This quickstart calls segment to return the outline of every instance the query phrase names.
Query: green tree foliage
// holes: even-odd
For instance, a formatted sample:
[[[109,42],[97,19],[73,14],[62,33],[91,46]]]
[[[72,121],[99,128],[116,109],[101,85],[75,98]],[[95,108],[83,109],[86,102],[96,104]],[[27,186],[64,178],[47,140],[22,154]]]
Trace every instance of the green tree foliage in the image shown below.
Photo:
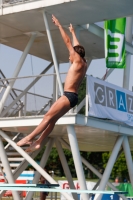
[[[49,170],[50,170],[54,171],[56,175],[61,176],[65,176],[64,171],[62,167],[62,166],[58,153],[56,148],[52,148],[48,161],[46,165],[48,167],[45,167]],[[70,151],[66,149],[63,150],[67,161],[69,167],[72,175],[74,177],[76,177],[76,174],[73,160],[72,155]],[[38,154],[35,160],[38,161],[40,161],[45,150],[45,146],[42,151]]]
[[[80,154],[89,162],[101,173],[103,172],[106,167],[107,164],[110,156],[111,154],[111,152],[85,152],[81,151]],[[122,180],[127,179],[129,179],[127,166],[125,157],[124,153],[122,153],[117,160],[112,170],[112,172],[110,178],[114,180],[117,176],[121,177]],[[59,156],[57,151],[56,148],[52,148],[47,164],[47,169],[52,170],[54,171],[57,176],[65,176]],[[73,159],[72,155],[70,151],[66,149],[63,149],[69,167],[73,178],[77,177],[76,176],[76,173]],[[88,178],[88,171],[89,173],[89,178],[96,178],[96,176],[84,166],[83,165],[85,176],[86,174],[86,178]],[[45,147],[44,148],[38,155],[35,160],[38,161],[40,161],[42,157]],[[132,154],[133,156],[133,151]]]
[[[125,155],[126,154],[122,153],[121,154],[118,158],[114,165],[112,170],[111,177],[113,180],[118,176],[119,177],[123,180],[126,178],[126,179],[130,179],[128,178],[129,174],[128,176],[128,171],[126,162]],[[105,152],[107,153],[104,153],[102,154],[103,166],[105,168],[109,159],[109,158],[111,154],[111,152],[109,153]]]

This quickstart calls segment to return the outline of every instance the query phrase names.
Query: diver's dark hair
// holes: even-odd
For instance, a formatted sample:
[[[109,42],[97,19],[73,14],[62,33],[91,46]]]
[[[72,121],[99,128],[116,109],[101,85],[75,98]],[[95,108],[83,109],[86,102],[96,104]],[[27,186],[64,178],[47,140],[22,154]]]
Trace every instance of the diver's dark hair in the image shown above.
[[[85,51],[84,47],[80,45],[77,45],[73,47],[76,52],[83,58],[85,57]]]

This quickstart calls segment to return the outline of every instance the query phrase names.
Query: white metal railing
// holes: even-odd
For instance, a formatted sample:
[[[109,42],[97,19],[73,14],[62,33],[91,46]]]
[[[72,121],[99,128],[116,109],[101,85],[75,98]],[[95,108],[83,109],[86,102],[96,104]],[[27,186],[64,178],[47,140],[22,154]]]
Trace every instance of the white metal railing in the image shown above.
[[[33,92],[31,92],[31,88],[34,87],[40,88],[38,90],[42,89],[42,85],[44,85],[44,92],[48,91],[47,82],[56,75],[55,73],[51,74],[42,74],[34,76],[28,76],[13,78],[8,78],[8,79],[3,75],[1,71],[0,72],[0,101],[9,83],[12,79],[16,79],[15,85],[19,86],[19,88],[23,87],[23,86],[27,81],[28,83],[29,85],[24,89],[19,89],[14,86],[11,90],[11,91],[5,104],[2,112],[0,117],[8,117],[25,116],[40,115],[44,115],[48,110],[56,99],[53,98],[55,98],[53,93],[54,89],[54,87],[51,91],[52,97],[45,96],[40,93],[37,94]],[[81,109],[85,106],[85,116],[88,116],[88,93],[87,89],[86,90],[86,94],[84,99],[80,102],[80,104],[71,109],[68,113],[79,113]],[[41,78],[42,83],[35,82],[35,80]],[[60,75],[63,75],[67,73],[65,73],[60,73]],[[52,82],[50,82],[50,85],[52,85]],[[86,87],[87,88],[87,84],[86,82]]]
[[[1,117],[10,117],[19,116],[20,114],[25,116],[28,115],[35,115],[44,114],[48,108],[49,107],[51,106],[52,102],[52,98],[40,94],[36,94],[28,90],[32,87],[34,87],[34,83],[36,80],[37,79],[41,78],[41,74],[40,77],[35,77],[37,76],[31,77],[25,77],[28,79],[28,78],[32,78],[30,85],[32,85],[25,88],[27,89],[25,93],[23,89],[21,89],[13,88],[12,88],[10,93],[8,96],[7,100],[4,105],[4,108],[1,114]],[[12,80],[10,79],[6,79],[6,78],[0,69],[0,99],[2,99],[2,97],[7,88],[9,83]],[[21,82],[25,80],[23,76],[23,79],[22,80],[21,77],[17,78],[16,78],[17,83],[20,87],[21,88],[21,85],[24,85]],[[29,80],[26,80],[25,83],[26,81],[28,82]],[[32,81],[33,79],[34,77],[34,81]],[[35,104],[39,104],[37,105],[35,105]],[[32,84],[33,82],[33,86]],[[33,103],[34,105],[33,107]]]
[[[52,102],[52,98],[47,97],[39,94],[35,94],[31,92],[27,92],[24,97],[24,102],[20,100],[17,102],[16,103],[16,104],[8,111],[9,112],[2,117],[11,117],[18,116],[19,111],[22,111],[22,115],[26,116],[27,115],[38,115],[43,114],[47,111],[44,110],[51,106]],[[26,110],[28,101],[28,99],[32,99],[34,102],[34,98],[36,98],[40,99],[45,102],[39,109],[35,110],[34,109],[32,110]],[[13,88],[12,90],[15,92],[19,92],[20,93],[24,91],[22,90]],[[3,87],[0,83],[0,88],[2,88],[2,86],[5,90],[6,88],[5,84]],[[7,104],[8,105],[4,106],[4,110],[6,110],[9,105]],[[10,98],[9,102],[10,100],[11,102],[16,99],[14,98],[12,98],[12,101]],[[17,97],[17,96],[18,95],[14,96]]]

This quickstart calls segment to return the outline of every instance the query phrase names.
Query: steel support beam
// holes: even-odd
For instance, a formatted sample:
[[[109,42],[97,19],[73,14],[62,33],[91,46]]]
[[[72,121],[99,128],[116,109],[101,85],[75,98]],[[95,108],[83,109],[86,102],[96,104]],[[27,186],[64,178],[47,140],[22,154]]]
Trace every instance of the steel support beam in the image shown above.
[[[25,94],[24,99],[24,116],[26,116],[27,104],[27,94]]]
[[[21,133],[17,133],[17,135],[16,135],[11,139],[14,141],[17,139],[20,134]],[[7,144],[4,148],[5,150],[8,149],[8,148],[10,145],[11,144]]]
[[[44,168],[46,164],[50,153],[54,142],[54,140],[55,139],[51,138],[48,143],[41,159],[40,164],[41,167]],[[39,180],[40,176],[39,172],[37,171],[34,178],[32,182],[33,184],[36,183],[37,184]],[[28,192],[27,196],[26,196],[25,200],[31,200],[34,193],[35,192]]]
[[[15,144],[17,143],[15,143],[1,130],[0,129],[0,134],[7,142],[11,144],[11,145],[16,151],[20,153],[20,155],[22,155],[33,167],[44,177],[52,184],[57,184],[57,182],[49,175],[44,171],[45,170],[41,168],[43,167],[39,167],[41,166],[37,164],[25,151],[20,147]],[[63,194],[68,200],[72,200],[74,199],[67,194],[68,193],[63,193]]]
[[[2,163],[4,167],[4,170],[6,174],[6,178],[8,181],[8,183],[15,183],[14,180],[12,172],[10,167],[6,153],[2,142],[1,137],[0,138],[0,149],[1,155],[0,156]],[[16,191],[12,191],[12,192],[14,199],[15,200],[20,200],[21,199],[18,192]]]
[[[132,183],[132,188],[133,186],[133,162],[131,153],[129,144],[128,137],[125,136],[124,139],[123,143],[123,147],[124,151],[127,164],[129,174],[131,185]]]
[[[119,136],[116,142],[111,155],[107,164],[104,172],[103,175],[102,179],[98,188],[98,190],[104,190],[109,179],[111,171],[113,167],[115,162],[121,146],[124,138],[124,136],[120,136],[120,138]],[[102,196],[103,195],[96,195],[94,199],[95,200],[101,200]]]
[[[15,169],[14,173],[13,171],[13,176],[15,180],[16,180],[23,171],[25,168],[26,170],[26,168],[29,164],[29,162],[28,161],[24,159],[21,164],[16,168],[18,169]],[[31,153],[30,156],[34,159],[42,149],[44,145],[48,142],[48,141],[47,137],[42,143],[42,145],[40,149],[36,151]],[[0,199],[4,193],[4,191],[0,191]]]
[[[75,131],[74,128],[74,126],[72,125],[68,125],[67,128],[68,136],[72,152],[74,162],[76,171],[77,173],[78,180],[80,184],[80,188],[83,190],[87,190],[87,187],[85,178],[83,168],[81,161],[81,160],[78,144]],[[88,200],[89,199],[89,195],[87,194],[82,194],[84,200]]]
[[[45,10],[43,12],[43,17],[45,25],[48,38],[50,47],[53,60],[55,68],[56,73],[59,86],[59,88],[62,96],[63,94],[63,88],[59,72],[58,64],[56,56],[54,47],[50,31],[46,15]]]
[[[130,73],[131,56],[131,55],[132,54],[127,53],[126,58],[126,68],[124,69],[123,80],[123,88],[130,90],[129,89]],[[127,42],[131,44],[132,44],[132,35],[133,21],[133,17],[127,17],[126,20],[126,32],[125,37]]]
[[[35,80],[31,82],[29,86],[27,86],[27,87],[13,102],[6,108],[7,109],[3,111],[0,116],[3,117],[16,103],[18,101],[25,95],[28,91],[41,77],[42,76],[38,77],[35,79],[33,79]],[[53,64],[54,63],[50,63],[46,68],[47,69],[44,69],[41,73],[41,74],[45,74],[51,67]]]
[[[55,142],[59,156],[62,164],[62,166],[64,170],[65,174],[70,186],[70,189],[75,189],[75,188],[71,174],[69,167],[67,163],[66,157],[65,156],[61,145],[59,141],[57,140],[59,139],[55,139]],[[72,194],[74,199],[77,200],[78,200],[78,195],[75,193]]]
[[[128,138],[126,137],[124,137],[123,146],[124,151],[126,159],[128,169],[131,182],[131,183],[133,187],[133,165],[132,158],[130,150],[129,141],[128,143]],[[123,80],[123,88],[128,89],[129,91],[130,77],[130,68],[131,60],[131,56],[132,55],[128,54],[126,56],[126,68],[124,69]],[[133,17],[127,17],[126,20],[126,41],[129,42],[130,46],[132,43],[132,35],[133,21]]]
[[[16,78],[17,77],[19,73],[26,58],[27,54],[28,54],[31,47],[36,37],[36,33],[32,33],[32,35],[23,53],[22,54],[22,55],[15,70],[13,76],[12,74],[12,78]],[[8,96],[9,95],[12,88],[15,82],[15,79],[11,80],[4,93],[0,102],[0,115],[2,111],[6,100]]]
[[[81,156],[81,160],[85,166],[91,170],[95,175],[101,179],[102,179],[102,175],[103,174],[99,173],[99,171],[92,166],[86,159]],[[59,139],[64,146],[71,151],[71,149],[68,143],[62,139],[60,137]],[[117,188],[109,182],[107,182],[107,184],[112,190],[117,191],[118,191],[118,188]],[[123,200],[127,200],[127,198],[123,195],[119,195]]]
[[[56,76],[55,67],[53,73],[54,73],[53,78],[53,99],[52,103],[54,103],[56,100]]]

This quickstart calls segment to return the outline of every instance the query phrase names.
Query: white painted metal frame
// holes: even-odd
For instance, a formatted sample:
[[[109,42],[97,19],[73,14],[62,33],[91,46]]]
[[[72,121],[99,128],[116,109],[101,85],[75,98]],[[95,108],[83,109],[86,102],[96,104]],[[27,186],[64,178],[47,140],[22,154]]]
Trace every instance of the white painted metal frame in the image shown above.
[[[13,78],[17,77],[25,60],[27,55],[28,54],[31,47],[36,37],[36,33],[32,33],[31,37],[23,53],[22,54],[22,55],[15,70],[13,76],[12,74],[12,78]],[[4,105],[4,104],[13,86],[15,82],[15,78],[14,80],[11,80],[8,86],[7,87],[7,88],[0,102],[0,115],[3,109]]]
[[[86,159],[81,156],[82,163],[88,168],[98,177],[99,177],[101,180],[103,175],[101,174],[100,173],[100,172],[91,165]],[[71,149],[68,143],[62,139],[60,137],[59,139],[64,146],[71,151]],[[107,182],[107,184],[112,190],[117,191],[118,190],[117,187],[116,189],[114,185],[109,182]],[[123,200],[127,200],[127,198],[123,195],[119,194],[119,195]]]
[[[83,190],[87,190],[87,187],[84,174],[83,169],[83,167],[81,161],[80,154],[78,146],[78,144],[75,132],[74,127],[73,125],[68,125],[67,128],[68,135],[69,141],[71,148],[72,153],[75,166],[76,171],[77,173],[77,177],[80,184],[80,188]],[[84,194],[83,197],[84,200],[88,200],[89,196],[86,194]]]
[[[123,147],[126,159],[128,169],[130,180],[130,181],[133,187],[133,163],[132,156],[130,150],[129,142],[128,141],[128,137],[125,137],[123,143]]]
[[[54,64],[56,73],[59,86],[59,87],[61,94],[62,96],[63,94],[63,87],[61,82],[61,78],[60,77],[58,64],[55,52],[54,47],[52,40],[52,39],[49,27],[46,15],[45,10],[43,12],[43,16],[45,25],[48,38],[51,51],[51,52],[53,59]]]
[[[71,189],[75,189],[75,188],[71,174],[69,167],[67,163],[66,157],[65,156],[61,145],[59,140],[57,139],[59,138],[55,139],[55,142],[58,153],[63,167],[64,171],[65,174],[69,184],[70,188]],[[72,194],[74,199],[77,200],[78,200],[78,198],[77,194]]]
[[[51,138],[48,143],[41,159],[40,164],[41,167],[44,168],[46,164],[50,153],[54,142],[54,140],[55,139]],[[39,180],[40,176],[39,172],[37,171],[34,178],[32,182],[33,184],[36,183],[37,184]],[[26,196],[25,200],[31,200],[34,192],[28,192],[27,196]]]
[[[128,89],[129,89],[130,72],[130,71],[131,55],[132,54],[128,52],[126,58],[126,68],[124,69],[123,80],[123,88]],[[127,17],[126,20],[126,31],[125,38],[127,42],[131,45],[132,45],[132,35],[133,21],[133,17]]]
[[[24,169],[25,171],[25,169],[29,164],[29,162],[28,161],[24,159],[22,162],[13,173],[14,180],[16,180],[23,171]],[[43,146],[47,143],[48,139],[47,138],[44,142],[43,140],[42,147],[40,148],[41,149],[34,152],[30,153],[31,158],[34,159],[37,155],[39,152],[40,151],[42,150]],[[0,198],[1,198],[4,192],[5,191],[0,191]]]
[[[133,163],[131,154],[130,149],[129,143],[128,141],[128,137],[126,136],[125,138],[124,136],[123,147],[126,159],[128,169],[129,173],[129,175],[132,186],[133,188]],[[131,54],[129,53],[127,53],[126,58],[126,68],[124,69],[123,80],[123,86],[125,89],[129,89],[130,73],[131,56]],[[132,35],[133,21],[133,17],[131,16],[126,18],[126,41],[129,42],[130,45],[132,45]]]
[[[113,167],[115,162],[121,146],[124,138],[124,136],[119,136],[114,147],[108,162],[104,171],[103,176],[99,185],[98,190],[105,190],[106,185],[108,181]],[[101,200],[102,196],[103,195],[96,195],[94,199],[95,200]]]
[[[5,110],[1,113],[1,117],[5,116],[6,113],[14,106],[16,102],[22,98],[29,90],[41,77],[38,77],[33,80],[35,81],[33,81],[28,85],[30,86],[27,86],[25,90],[22,92],[21,93],[10,105],[5,109],[7,110]],[[53,65],[52,61],[46,68],[47,69],[45,69],[40,73],[42,74],[46,73],[51,67]]]
[[[7,136],[4,132],[0,130],[0,134],[9,144],[10,142],[10,145],[26,159],[38,172],[48,180],[48,182],[50,182],[52,184],[57,184],[57,183],[50,175],[45,172],[43,168],[34,161],[22,148],[16,145],[16,143],[11,140],[10,137]],[[73,198],[69,195],[67,193],[63,193],[64,196],[69,200],[73,200]]]
[[[12,172],[10,167],[6,153],[2,142],[1,137],[0,138],[0,150],[1,154],[0,157],[4,167],[4,170],[6,174],[6,178],[8,181],[8,183],[14,183],[14,180]],[[21,199],[18,192],[17,191],[13,191],[12,193],[14,198],[14,200],[20,200]]]

